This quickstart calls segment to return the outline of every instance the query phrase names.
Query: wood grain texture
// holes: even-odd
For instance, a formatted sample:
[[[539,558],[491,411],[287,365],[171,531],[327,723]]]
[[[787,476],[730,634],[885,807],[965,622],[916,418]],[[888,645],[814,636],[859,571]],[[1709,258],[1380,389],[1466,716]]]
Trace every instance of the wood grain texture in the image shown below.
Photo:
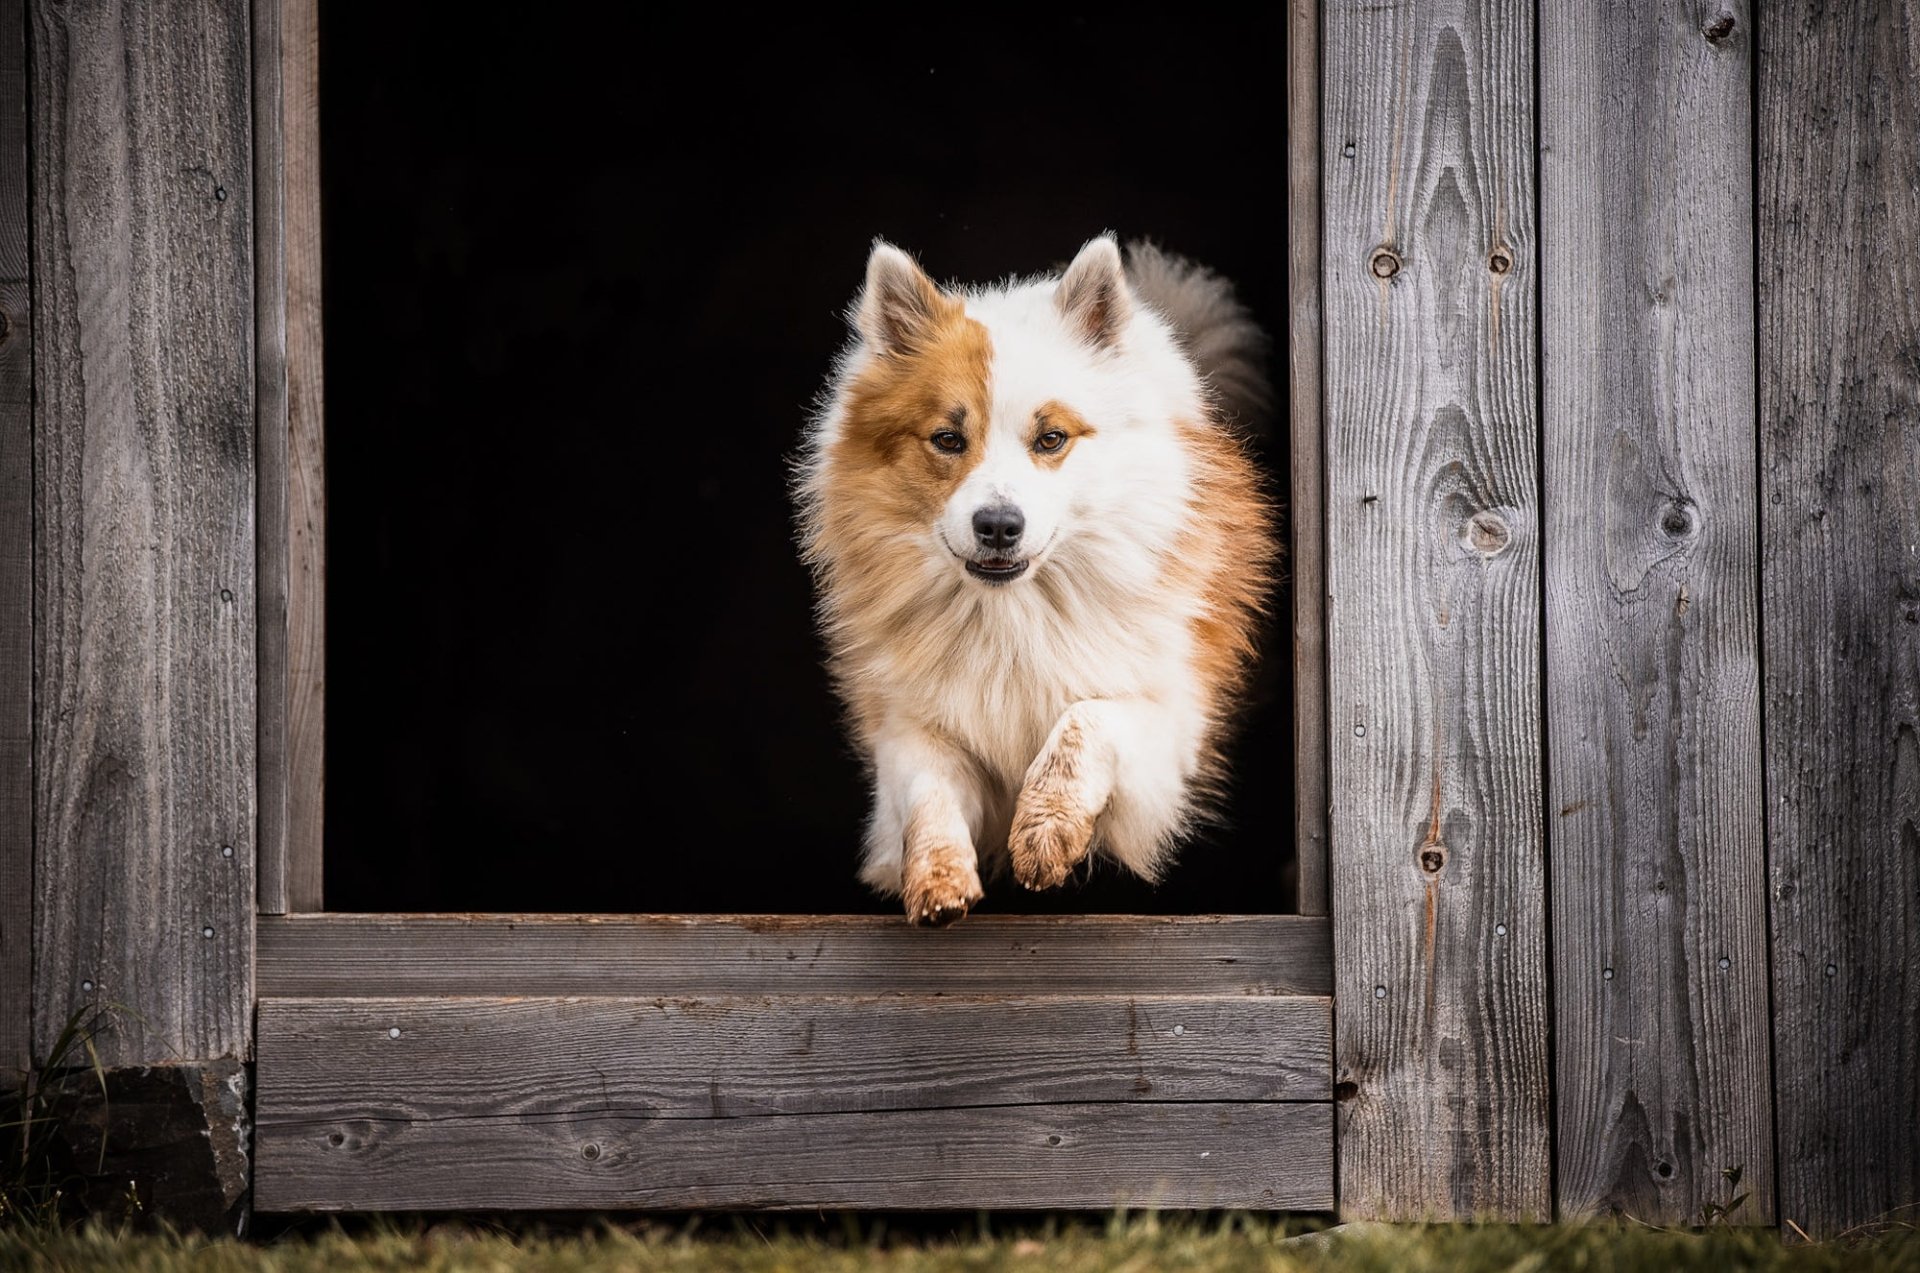
[[[973,916],[948,930],[918,930],[891,916],[426,916],[340,915],[263,919],[258,934],[261,997],[380,997],[454,995],[689,995],[772,993],[884,994],[989,993],[1326,995],[1331,987],[1328,922],[1304,917]]]
[[[1141,1207],[1324,1210],[1333,1206],[1332,1113],[1323,1103],[1211,1104],[1034,1106],[695,1120],[620,1117],[586,1108],[564,1118],[414,1119],[400,1123],[342,1117],[329,1124],[261,1124],[256,1135],[255,1207],[263,1211],[486,1208],[599,1209],[767,1208],[1030,1209]]]
[[[31,0],[30,108],[35,296],[36,698],[35,1038],[43,1050],[82,1001],[120,1004],[115,1028],[98,1042],[106,1065],[245,1056],[251,1039],[255,813],[254,395],[249,19],[243,0],[165,0],[77,5]]]
[[[1331,1003],[1311,997],[859,996],[754,995],[695,998],[429,998],[261,1001],[258,1020],[259,1112],[275,1123],[331,1123],[344,1116],[394,1122],[421,1116],[549,1118],[584,1109],[627,1118],[684,1119],[1091,1102],[1331,1100]]]
[[[1288,562],[1293,609],[1297,910],[1306,915],[1327,915],[1328,826],[1325,606],[1324,445],[1322,432],[1320,102],[1318,0],[1291,0],[1289,7],[1287,78],[1287,129],[1289,237],[1289,431],[1291,446],[1289,522],[1293,534]]]
[[[1341,1210],[1346,1217],[1492,1216],[1541,1220],[1550,1213],[1540,682],[1534,275],[1533,6],[1520,0],[1454,0],[1394,5],[1332,0],[1324,5],[1324,268],[1332,824],[1337,1078],[1352,1094],[1339,1102]]]
[[[0,1087],[29,1065],[31,1051],[32,797],[32,528],[31,309],[29,279],[25,21],[24,0],[0,0]]]
[[[293,912],[322,910],[325,713],[325,508],[322,275],[318,0],[280,0],[282,120],[281,134],[286,383],[285,522],[273,532],[286,534],[286,903]]]
[[[281,35],[281,0],[252,0],[252,38],[254,182],[254,270],[256,410],[258,739],[257,744],[258,821],[257,868],[258,910],[264,914],[284,914],[288,909],[286,870],[288,794],[288,583],[286,291],[283,190]]]
[[[1785,0],[1766,6],[1759,32],[1758,184],[1760,420],[1766,711],[1780,1216],[1819,1238],[1920,1203],[1920,410],[1914,352],[1920,348],[1920,197],[1913,180],[1920,163],[1920,4],[1836,6]]]
[[[1549,741],[1559,1206],[1565,1216],[1617,1211],[1654,1223],[1694,1223],[1744,1193],[1740,1222],[1769,1222],[1773,1203],[1758,669],[1749,14],[1740,0],[1552,0],[1541,7],[1541,116],[1543,352]]]

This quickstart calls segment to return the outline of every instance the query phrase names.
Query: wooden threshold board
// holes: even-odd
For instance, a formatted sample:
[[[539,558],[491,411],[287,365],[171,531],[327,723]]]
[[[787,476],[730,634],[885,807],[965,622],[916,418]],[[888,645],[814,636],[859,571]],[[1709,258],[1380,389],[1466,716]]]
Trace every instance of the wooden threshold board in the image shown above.
[[[891,916],[688,915],[659,916],[318,914],[259,918],[256,974],[261,998],[549,995],[693,995],[761,993],[914,994],[1329,995],[1332,990],[1330,925],[1324,916],[973,916],[948,929],[919,929]]]
[[[1296,917],[973,917],[948,930],[920,930],[890,916],[699,916],[307,915],[260,920],[255,1205],[263,1211],[527,1209],[1235,1207],[1320,1210],[1333,1206],[1332,1012],[1328,920]]]
[[[1333,1205],[1331,999],[1261,995],[774,996],[263,999],[258,1016],[254,1204],[263,1211],[761,1207],[1106,1208],[1124,1206],[1326,1209]]]

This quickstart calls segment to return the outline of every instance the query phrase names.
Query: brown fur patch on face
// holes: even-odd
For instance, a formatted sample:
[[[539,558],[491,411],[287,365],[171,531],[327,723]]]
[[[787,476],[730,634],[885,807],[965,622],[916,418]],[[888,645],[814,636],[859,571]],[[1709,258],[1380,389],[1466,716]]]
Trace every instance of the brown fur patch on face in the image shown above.
[[[834,447],[832,461],[845,480],[862,486],[861,501],[874,500],[870,507],[903,520],[931,524],[950,495],[983,455],[988,418],[988,382],[992,349],[986,328],[966,315],[960,300],[940,295],[934,315],[912,348],[879,354],[848,389],[845,429]],[[966,439],[965,450],[953,454],[937,448],[930,439],[948,429]]]
[[[1058,468],[1080,438],[1094,435],[1099,431],[1071,408],[1055,400],[1045,404],[1036,411],[1033,424],[1028,441],[1035,463],[1050,468]],[[1038,439],[1053,430],[1066,434],[1066,441],[1056,450],[1050,452],[1037,449]]]
[[[873,354],[846,389],[841,426],[815,475],[815,497],[805,532],[807,554],[822,573],[823,617],[835,650],[833,666],[858,736],[865,738],[876,725],[881,704],[868,693],[847,660],[851,650],[885,648],[900,653],[900,642],[925,629],[924,618],[945,603],[940,572],[928,573],[934,527],[952,492],[983,457],[988,423],[991,342],[985,327],[966,316],[961,300],[934,291],[933,314],[910,345]],[[953,454],[938,449],[930,439],[946,429],[962,435],[966,449]],[[956,563],[944,581],[953,588],[968,586]],[[948,553],[970,546],[948,545]]]

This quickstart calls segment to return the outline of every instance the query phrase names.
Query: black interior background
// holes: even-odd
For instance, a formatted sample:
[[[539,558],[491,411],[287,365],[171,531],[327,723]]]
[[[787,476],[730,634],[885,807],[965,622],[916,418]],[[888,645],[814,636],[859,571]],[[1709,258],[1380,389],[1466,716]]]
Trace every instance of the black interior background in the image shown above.
[[[858,759],[844,739],[811,620],[809,583],[794,554],[786,463],[845,331],[842,315],[876,234],[913,250],[938,279],[983,280],[1054,267],[1100,230],[1150,237],[1227,272],[1276,339],[1275,384],[1285,377],[1284,5],[1256,6],[1230,22],[1197,5],[991,19],[964,7],[887,18],[724,8],[324,4],[321,10],[328,537],[326,896],[330,910],[891,911],[853,878],[866,795]],[[1203,834],[1156,889],[1107,868],[1062,893],[1037,899],[1001,880],[981,911],[1271,912],[1291,909],[1291,662],[1279,624],[1240,746],[1228,825]],[[1285,447],[1267,446],[1276,489],[1285,489]]]

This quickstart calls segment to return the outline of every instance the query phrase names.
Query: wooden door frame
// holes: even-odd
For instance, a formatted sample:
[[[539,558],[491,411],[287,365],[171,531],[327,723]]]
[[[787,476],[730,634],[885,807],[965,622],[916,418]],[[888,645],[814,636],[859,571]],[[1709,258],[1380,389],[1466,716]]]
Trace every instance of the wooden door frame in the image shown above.
[[[323,344],[321,292],[318,0],[254,0],[259,502],[259,909],[263,916],[322,912],[325,707],[325,518]],[[1294,583],[1290,624],[1295,690],[1294,719],[1298,914],[1327,915],[1327,803],[1323,487],[1320,386],[1319,137],[1317,59],[1318,0],[1291,0],[1287,67],[1288,229],[1290,484],[1288,511],[1292,537],[1287,562]]]
[[[1275,916],[975,916],[953,931],[929,933],[877,916],[350,915],[324,913],[321,869],[325,669],[317,0],[255,0],[260,676],[256,1205],[267,1210],[597,1206],[1235,1206],[1311,1210],[1333,1207],[1331,935],[1326,903],[1326,796],[1319,492],[1316,5],[1299,0],[1290,8],[1289,117],[1301,144],[1289,158],[1293,484],[1300,914]],[[615,1025],[671,1046],[593,1052],[596,1081],[624,1096],[554,1098],[579,1071],[565,1055]],[[738,1040],[810,1040],[837,1031],[832,1066],[804,1084]],[[473,1033],[543,1090],[477,1091],[461,1085]],[[445,1168],[466,1156],[532,1152],[557,1172],[547,1186]],[[754,1179],[720,1179],[674,1166],[699,1155],[752,1156]],[[966,1055],[964,1072],[929,1074],[928,1038]],[[693,1062],[706,1081],[689,1097],[675,1076]],[[877,1081],[870,1072],[917,1058],[918,1072]]]

